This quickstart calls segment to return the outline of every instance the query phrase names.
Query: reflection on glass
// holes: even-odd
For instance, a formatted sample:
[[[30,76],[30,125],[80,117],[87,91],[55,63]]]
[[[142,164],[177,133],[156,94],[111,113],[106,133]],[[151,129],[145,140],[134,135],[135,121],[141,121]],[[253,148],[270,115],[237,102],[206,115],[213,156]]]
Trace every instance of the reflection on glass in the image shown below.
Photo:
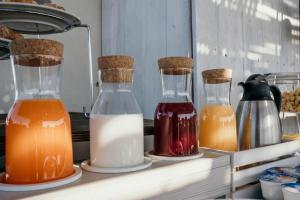
[[[64,106],[60,100],[56,99],[38,99],[34,100],[17,100],[8,116],[6,124],[6,181],[9,183],[18,183],[16,184],[43,182],[62,178],[71,175],[73,172],[73,159],[68,155],[72,155],[72,145],[70,121],[69,116]]]
[[[155,137],[155,152],[161,155],[168,156],[189,155],[196,154],[198,151],[196,135],[197,129],[197,116],[195,108],[191,102],[184,103],[159,103],[156,110],[155,115],[155,132],[160,134]]]
[[[200,114],[200,145],[206,147],[210,147],[208,148],[230,151],[236,151],[237,146],[236,139],[237,141],[236,130],[236,120],[235,113],[233,109],[230,105],[219,105],[215,104],[215,105],[204,105]]]

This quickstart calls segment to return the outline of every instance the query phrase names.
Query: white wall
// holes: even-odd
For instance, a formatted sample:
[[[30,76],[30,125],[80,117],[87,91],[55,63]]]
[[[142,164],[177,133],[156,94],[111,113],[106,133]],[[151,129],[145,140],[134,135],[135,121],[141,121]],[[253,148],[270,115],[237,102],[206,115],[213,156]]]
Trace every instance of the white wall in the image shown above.
[[[203,103],[203,96],[201,71],[208,68],[221,67],[228,67],[233,69],[233,86],[231,98],[234,106],[236,106],[242,94],[242,89],[237,86],[238,82],[243,81],[250,75],[254,73],[289,72],[300,71],[299,47],[300,41],[299,4],[299,0],[201,0],[193,0],[194,44],[194,56],[197,66],[195,75],[196,79],[195,90],[196,96],[195,101],[198,108]]]
[[[134,92],[136,97],[143,111],[145,118],[153,119],[155,108],[161,97],[160,77],[157,62],[158,58],[168,56],[192,56],[191,29],[191,23],[190,0],[102,0],[102,51],[103,55],[116,54],[129,54],[135,57]]]
[[[237,87],[237,82],[245,80],[251,73],[261,73],[285,71],[300,71],[299,60],[299,0],[163,0],[103,0],[103,14],[102,21],[103,25],[102,36],[103,54],[113,54],[122,53],[134,55],[136,62],[134,90],[137,98],[144,112],[145,118],[152,118],[157,103],[160,97],[159,74],[157,70],[157,58],[164,56],[179,55],[191,55],[193,42],[193,56],[196,62],[194,83],[195,102],[196,106],[200,111],[200,106],[204,99],[201,74],[202,70],[215,67],[228,67],[233,69],[233,88],[231,97],[233,105],[236,106],[240,98],[242,90]],[[193,14],[193,39],[192,34],[191,18]]]
[[[258,73],[281,71],[300,71],[299,58],[299,36],[295,35],[299,29],[299,0],[146,0],[103,0],[101,9],[101,0],[90,0],[86,1],[76,0],[57,0],[56,2],[62,3],[66,9],[80,17],[83,23],[89,23],[92,28],[93,54],[95,80],[97,79],[96,70],[97,66],[96,59],[101,52],[101,41],[103,55],[125,53],[133,55],[136,61],[136,66],[134,85],[134,91],[147,119],[152,118],[156,105],[160,98],[160,79],[157,67],[157,59],[162,56],[181,55],[192,56],[192,42],[195,46],[194,58],[197,58],[196,83],[195,88],[197,107],[201,107],[198,100],[202,90],[200,71],[206,68],[218,66],[225,66],[234,68],[234,84],[244,79],[252,73]],[[82,106],[89,107],[89,89],[86,35],[84,30],[76,29],[66,33],[48,37],[65,42],[65,58],[62,96],[70,111],[82,111]],[[0,112],[7,112],[13,101],[13,87],[9,61],[0,61]],[[192,41],[192,32],[191,19],[192,12],[191,5],[193,1],[196,24],[194,28],[196,41]],[[235,87],[232,94],[235,106],[238,101],[241,90]],[[100,30],[102,25],[102,36]]]
[[[87,35],[85,30],[81,28],[77,28],[65,33],[46,36],[41,36],[41,38],[46,38],[58,40],[64,43],[65,47],[64,54],[64,60],[62,84],[62,98],[70,111],[82,112],[82,106],[90,107],[89,81],[88,66]],[[97,75],[96,71],[97,67],[97,57],[101,54],[100,41],[101,36],[100,32],[101,18],[101,1],[97,0],[90,0],[86,1],[78,0],[56,0],[52,2],[56,2],[62,4],[66,10],[72,13],[80,18],[82,22],[90,25],[92,30],[92,39],[94,71],[94,79],[97,80]],[[12,104],[14,99],[14,93],[11,70],[9,61],[0,61],[0,113],[6,113]],[[27,36],[30,37],[37,37],[35,36]]]

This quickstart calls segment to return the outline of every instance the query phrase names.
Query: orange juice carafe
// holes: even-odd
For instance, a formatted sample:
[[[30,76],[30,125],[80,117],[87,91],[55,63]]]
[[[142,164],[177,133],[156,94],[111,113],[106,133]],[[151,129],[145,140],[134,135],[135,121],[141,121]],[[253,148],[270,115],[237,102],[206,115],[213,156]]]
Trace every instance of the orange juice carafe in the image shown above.
[[[63,49],[63,44],[52,40],[34,39],[26,39],[22,40],[15,40],[10,44],[11,58],[16,94],[14,103],[8,114],[6,122],[6,148],[5,175],[4,179],[7,183],[16,184],[31,184],[45,182],[60,179],[72,175],[73,171],[72,143],[70,121],[69,115],[65,107],[60,99],[60,77]]]
[[[200,115],[200,134],[199,141],[200,147],[205,147],[218,150],[231,151],[236,151],[237,149],[236,117],[233,107],[230,104],[230,99],[231,81],[232,71],[229,69],[213,69],[211,70],[207,70],[202,72],[204,88],[205,96],[205,103],[202,107]]]

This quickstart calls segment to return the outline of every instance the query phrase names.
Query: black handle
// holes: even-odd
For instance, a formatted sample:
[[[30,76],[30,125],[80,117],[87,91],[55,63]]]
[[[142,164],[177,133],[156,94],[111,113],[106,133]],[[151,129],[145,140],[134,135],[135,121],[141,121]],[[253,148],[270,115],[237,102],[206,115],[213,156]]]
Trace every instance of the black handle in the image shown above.
[[[281,93],[278,87],[274,85],[272,85],[271,84],[270,89],[274,97],[274,99],[276,106],[278,110],[278,112],[280,112],[281,102]]]
[[[244,87],[245,83],[244,82],[240,82],[239,81],[238,86]]]

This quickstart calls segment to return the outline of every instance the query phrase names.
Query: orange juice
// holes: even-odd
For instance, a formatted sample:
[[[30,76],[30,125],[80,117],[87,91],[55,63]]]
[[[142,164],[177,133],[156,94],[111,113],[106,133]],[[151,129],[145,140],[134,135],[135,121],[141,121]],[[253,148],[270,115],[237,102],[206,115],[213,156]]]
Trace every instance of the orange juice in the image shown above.
[[[200,137],[199,142],[201,147],[207,147],[213,149],[228,151],[237,151],[237,143],[236,122],[236,118],[235,113],[233,109],[230,105],[222,105],[212,104],[210,105],[205,105],[202,110],[200,114]]]
[[[7,117],[6,126],[6,172],[5,177],[7,183],[20,184],[28,184],[44,182],[58,179],[69,176],[73,173],[72,143],[71,134],[70,119],[67,111],[62,102],[57,99],[32,99],[28,100],[20,100],[16,101]]]

